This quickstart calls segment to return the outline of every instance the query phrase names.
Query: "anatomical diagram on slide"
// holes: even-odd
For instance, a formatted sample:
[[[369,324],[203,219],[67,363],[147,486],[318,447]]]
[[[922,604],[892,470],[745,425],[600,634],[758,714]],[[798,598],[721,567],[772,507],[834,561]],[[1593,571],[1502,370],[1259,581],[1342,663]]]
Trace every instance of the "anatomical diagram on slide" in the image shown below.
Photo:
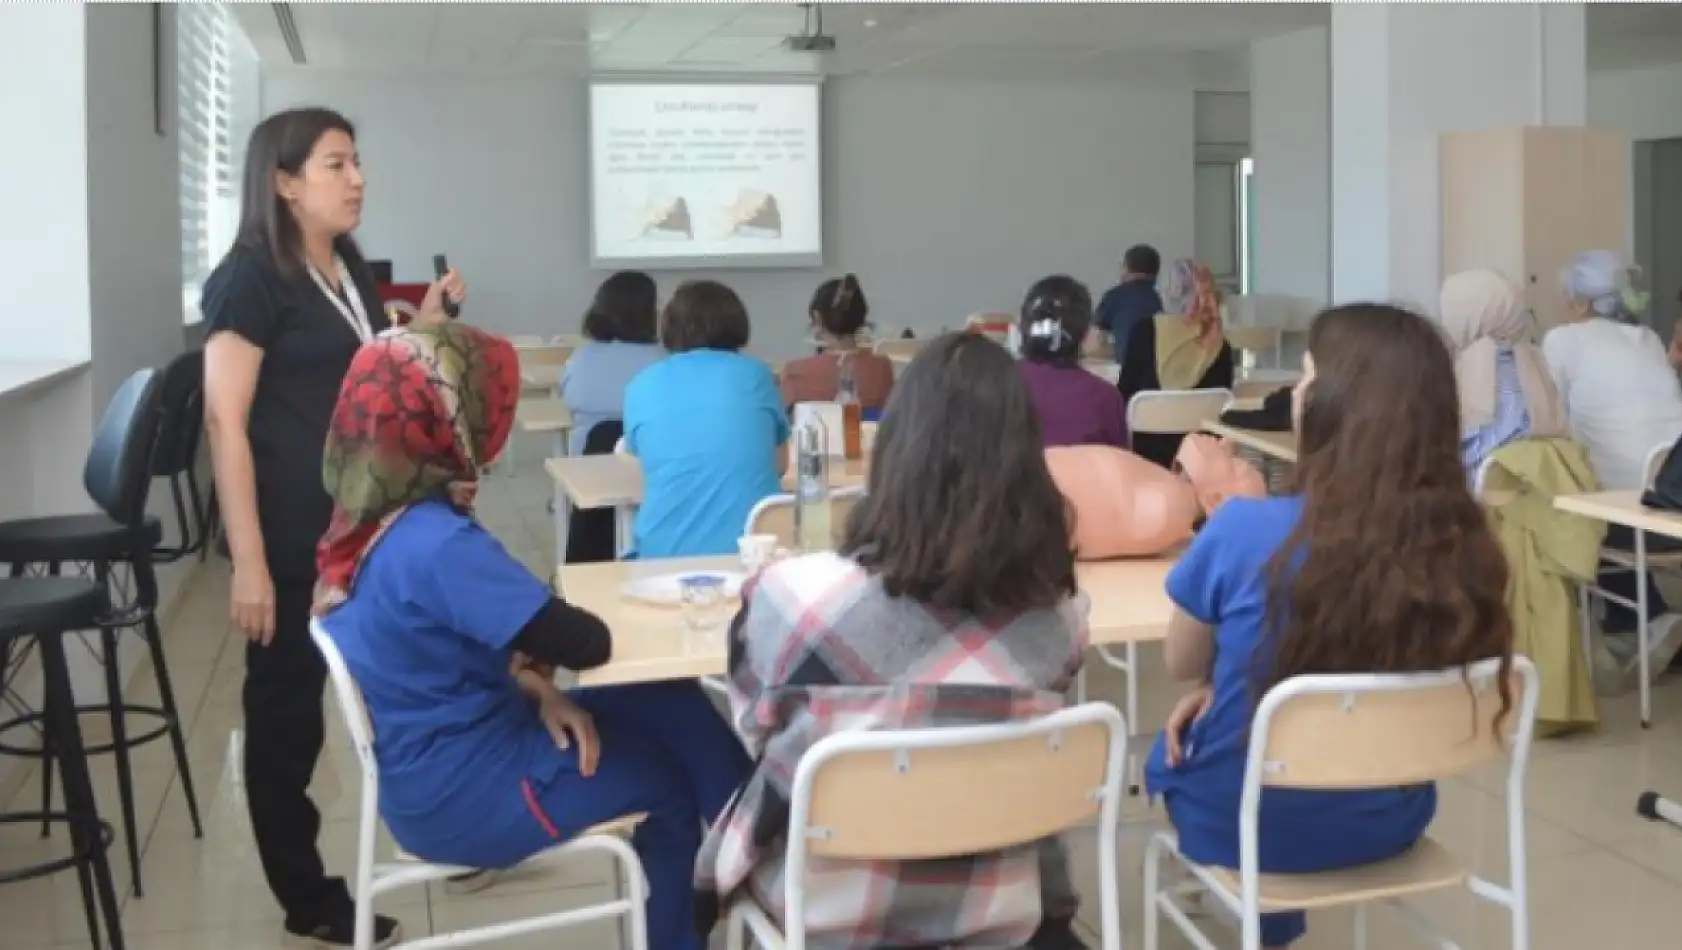
[[[680,196],[655,201],[648,205],[643,212],[639,236],[646,239],[693,240],[693,227],[689,208],[685,199]]]
[[[744,189],[739,193],[735,203],[725,209],[726,237],[766,238],[776,239],[782,236],[783,226],[780,208],[775,195],[758,190]]]

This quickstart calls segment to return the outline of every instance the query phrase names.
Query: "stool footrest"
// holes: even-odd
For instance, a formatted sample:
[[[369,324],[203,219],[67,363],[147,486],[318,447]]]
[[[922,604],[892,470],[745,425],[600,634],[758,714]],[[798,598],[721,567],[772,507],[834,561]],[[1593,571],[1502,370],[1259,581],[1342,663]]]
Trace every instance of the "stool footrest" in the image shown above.
[[[68,855],[37,864],[18,868],[0,868],[0,885],[14,883],[48,876],[84,863],[91,859],[95,850],[89,849],[84,852],[73,851]],[[67,812],[35,812],[0,814],[0,825],[48,822],[70,824],[77,817]],[[114,839],[114,833],[110,823],[98,821],[99,834],[94,847],[101,851],[109,849]]]
[[[121,703],[116,708],[126,719],[130,714],[159,719],[162,724],[147,731],[128,735],[124,744],[126,748],[132,749],[167,736],[171,719],[161,707],[143,704]],[[45,713],[35,711],[0,723],[0,737],[20,727],[31,726],[38,732]],[[46,757],[43,748],[12,745],[0,738],[0,753],[17,757],[40,759]],[[78,717],[93,715],[109,716],[113,705],[108,704],[77,705],[76,710]],[[84,755],[108,754],[115,750],[116,742],[97,744],[83,744]]]

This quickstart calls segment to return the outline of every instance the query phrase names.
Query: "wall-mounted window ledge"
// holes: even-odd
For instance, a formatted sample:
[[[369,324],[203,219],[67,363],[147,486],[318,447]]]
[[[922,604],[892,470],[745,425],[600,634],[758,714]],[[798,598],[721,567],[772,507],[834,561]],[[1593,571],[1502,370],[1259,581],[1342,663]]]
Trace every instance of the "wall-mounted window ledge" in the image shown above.
[[[91,360],[68,360],[62,361],[40,360],[0,360],[0,399],[30,392],[51,384],[89,367]]]

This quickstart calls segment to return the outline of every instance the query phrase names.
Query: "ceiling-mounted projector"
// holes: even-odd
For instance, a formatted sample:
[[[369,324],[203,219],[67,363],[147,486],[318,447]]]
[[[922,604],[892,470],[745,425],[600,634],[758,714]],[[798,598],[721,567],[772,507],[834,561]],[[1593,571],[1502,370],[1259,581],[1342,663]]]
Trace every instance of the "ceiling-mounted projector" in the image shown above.
[[[832,35],[825,34],[823,28],[823,12],[817,4],[803,3],[801,5],[805,14],[803,32],[785,37],[784,44],[787,49],[796,52],[821,53],[833,52],[837,46],[836,38]]]
[[[799,52],[815,52],[822,53],[833,52],[837,46],[836,38],[832,35],[820,34],[798,34],[786,37],[784,43],[789,50]]]

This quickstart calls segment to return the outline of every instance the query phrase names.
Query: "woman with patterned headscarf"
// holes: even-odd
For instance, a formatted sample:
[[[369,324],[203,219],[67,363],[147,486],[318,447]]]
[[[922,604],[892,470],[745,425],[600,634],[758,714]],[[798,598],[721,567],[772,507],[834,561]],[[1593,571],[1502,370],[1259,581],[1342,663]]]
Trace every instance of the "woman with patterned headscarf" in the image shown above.
[[[515,352],[507,340],[455,323],[385,334],[359,350],[346,377],[330,428],[323,475],[336,512],[318,551],[317,612],[360,688],[377,737],[381,815],[399,845],[426,860],[486,869],[506,868],[597,823],[640,811],[649,815],[632,838],[651,884],[647,918],[651,946],[701,950],[691,926],[691,877],[703,822],[713,821],[750,769],[742,746],[693,681],[557,691],[554,668],[585,669],[609,660],[610,633],[599,619],[558,599],[473,518],[480,473],[506,447],[520,385]]]
[[[1175,261],[1162,278],[1163,313],[1134,325],[1117,382],[1125,402],[1138,393],[1151,390],[1183,390],[1232,387],[1236,370],[1231,347],[1224,339],[1218,290],[1207,266],[1185,257]],[[1165,467],[1170,467],[1183,437],[1175,435],[1134,434],[1133,451]]]

